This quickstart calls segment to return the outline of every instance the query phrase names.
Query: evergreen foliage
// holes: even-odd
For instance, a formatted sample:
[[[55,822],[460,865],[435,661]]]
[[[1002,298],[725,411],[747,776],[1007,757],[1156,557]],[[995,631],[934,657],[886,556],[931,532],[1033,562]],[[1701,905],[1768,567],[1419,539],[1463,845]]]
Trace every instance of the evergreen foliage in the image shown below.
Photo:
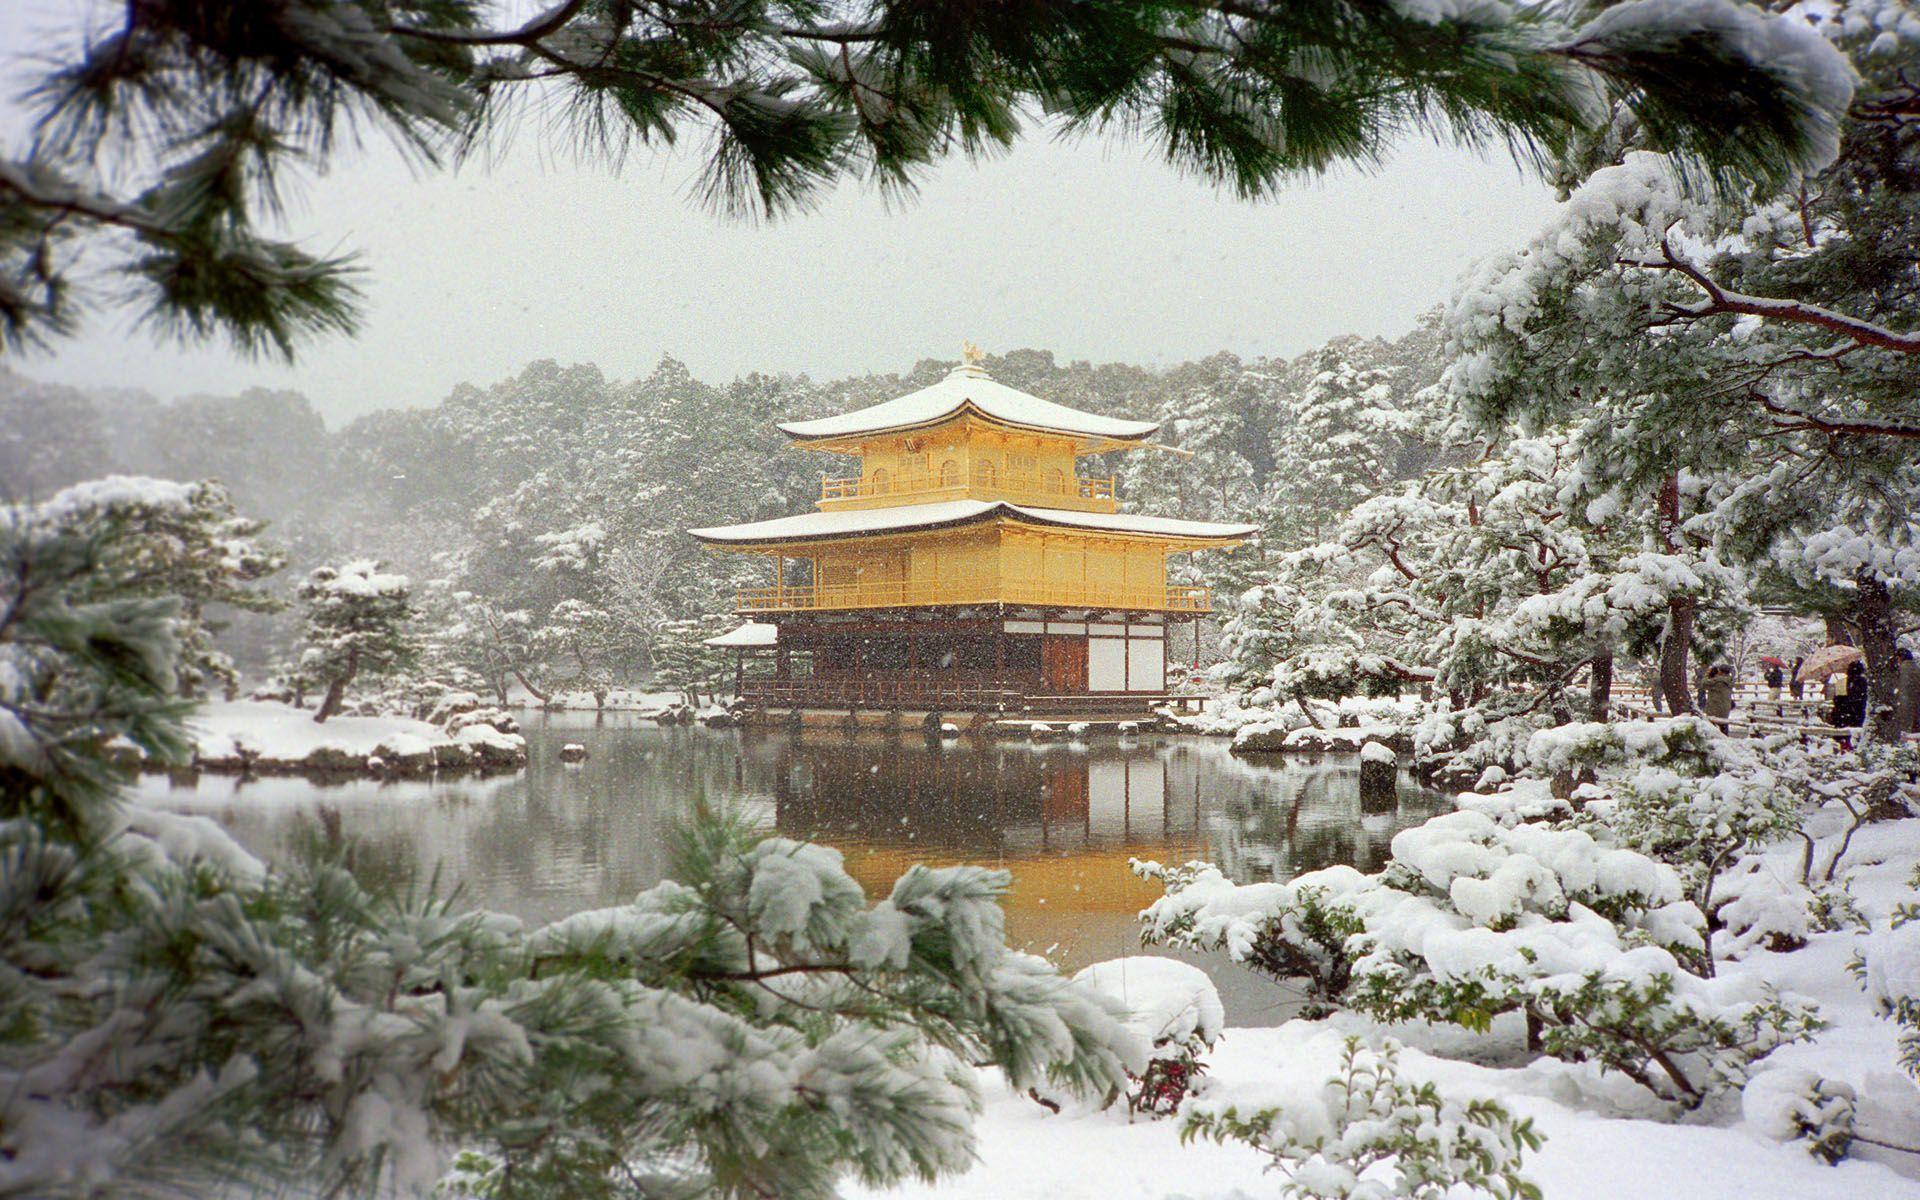
[[[1915,490],[1916,366],[1911,265],[1898,245],[1912,222],[1911,124],[1892,116],[1909,104],[1920,41],[1905,5],[1862,0],[1800,15],[1846,55],[1861,81],[1860,97],[1838,129],[1838,156],[1829,166],[1779,187],[1708,196],[1685,186],[1683,165],[1646,149],[1645,128],[1626,114],[1565,164],[1569,200],[1551,224],[1523,246],[1479,267],[1449,310],[1448,398],[1490,438],[1511,429],[1565,428],[1580,448],[1578,502],[1615,508],[1654,503],[1667,553],[1708,545],[1719,560],[1753,573],[1767,598],[1849,613],[1867,650],[1875,738],[1892,737],[1893,609],[1913,606],[1919,528],[1905,499]],[[1695,615],[1690,598],[1676,597],[1667,618],[1667,699],[1680,711],[1686,690],[1684,648]]]
[[[1822,1024],[1811,1009],[1744,982],[1708,979],[1696,973],[1708,954],[1706,921],[1672,868],[1581,829],[1498,823],[1479,811],[1446,814],[1394,837],[1392,862],[1375,877],[1336,866],[1284,883],[1235,885],[1208,863],[1173,870],[1142,863],[1139,872],[1162,883],[1168,893],[1142,914],[1144,938],[1202,950],[1217,950],[1280,979],[1304,973],[1319,1000],[1392,1022],[1437,1020],[1484,1032],[1499,1013],[1519,1012],[1526,1018],[1529,1047],[1551,1056],[1618,1072],[1679,1109],[1693,1108],[1744,1083],[1753,1064],[1779,1046],[1810,1037]]]
[[[120,499],[92,490],[94,521],[79,528],[62,518],[67,499],[4,510],[0,642],[0,1136],[0,1193],[51,1197],[298,1189],[371,1195],[427,1191],[458,1147],[495,1166],[485,1182],[491,1196],[829,1196],[845,1176],[874,1185],[951,1173],[969,1163],[974,1065],[998,1065],[1014,1084],[1106,1094],[1145,1066],[1145,1049],[1108,1001],[1005,945],[1002,871],[913,868],[872,904],[832,850],[771,837],[710,813],[687,829],[673,881],[622,905],[531,928],[496,914],[464,910],[416,877],[379,881],[353,845],[319,840],[284,870],[267,870],[209,820],[120,803],[107,742],[122,738],[163,762],[182,757],[176,599],[101,596],[94,581],[120,520],[192,512],[190,488],[119,481]],[[394,661],[405,586],[359,562],[310,580],[316,633],[368,663]]]
[[[211,607],[270,614],[282,604],[259,585],[284,565],[284,552],[258,539],[266,523],[239,515],[224,486],[210,479],[183,485],[148,479],[113,477],[61,491],[38,511],[72,533],[99,538],[102,554],[87,580],[81,596],[173,599],[180,605],[174,628],[179,642],[178,691],[191,699],[216,686],[230,699],[239,680],[232,659],[213,644],[226,623],[212,619]]]
[[[389,673],[415,665],[419,656],[418,638],[412,627],[411,583],[405,576],[383,572],[378,562],[363,559],[314,569],[298,592],[307,612],[299,666],[308,680],[326,690],[314,720],[322,723],[341,710],[348,689],[357,679]]]
[[[84,264],[119,279],[149,326],[193,339],[223,333],[240,351],[291,357],[306,340],[356,327],[360,298],[352,260],[312,254],[263,230],[287,199],[295,166],[322,165],[355,133],[380,131],[427,165],[507,140],[523,113],[544,116],[549,137],[590,160],[619,162],[633,148],[670,144],[699,129],[711,140],[697,194],[726,212],[777,214],[810,204],[834,181],[858,175],[903,192],[938,158],[1000,150],[1043,114],[1061,131],[1122,130],[1151,140],[1173,165],[1257,197],[1299,173],[1376,160],[1409,128],[1470,145],[1504,144],[1520,159],[1543,166],[1606,116],[1605,100],[1631,111],[1646,138],[1719,174],[1777,179],[1831,160],[1834,126],[1853,98],[1845,67],[1800,25],[1732,0],[1701,0],[1677,9],[1635,0],[1574,24],[1574,10],[1524,4],[1341,3],[1253,6],[1195,0],[959,6],[892,0],[852,6],[778,0],[650,6],[606,0],[563,0],[519,22],[507,6],[467,0],[284,0],[240,6],[147,0],[97,35],[50,49],[30,88],[36,135],[0,165],[0,343],[17,350],[70,333],[88,304],[73,280]]]
[[[180,600],[167,595],[115,593],[103,583],[113,577],[108,564],[125,559],[128,540],[138,535],[137,513],[164,507],[178,520],[189,514],[189,489],[183,485],[121,482],[122,486],[65,492],[40,505],[7,505],[0,512],[0,820],[41,832],[35,836],[77,836],[93,828],[93,813],[110,798],[125,777],[109,758],[108,745],[121,740],[160,760],[176,759],[184,750],[177,686]],[[83,524],[72,521],[70,502],[83,499],[93,519]]]

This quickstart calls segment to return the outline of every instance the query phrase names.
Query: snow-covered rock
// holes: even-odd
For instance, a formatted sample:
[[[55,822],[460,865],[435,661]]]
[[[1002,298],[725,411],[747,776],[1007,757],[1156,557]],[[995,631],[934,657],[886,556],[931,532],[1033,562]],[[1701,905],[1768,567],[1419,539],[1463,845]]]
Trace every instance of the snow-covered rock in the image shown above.
[[[1073,976],[1076,982],[1087,984],[1124,1005],[1127,1025],[1153,1046],[1184,1045],[1195,1036],[1210,1046],[1224,1029],[1224,1010],[1215,984],[1201,968],[1170,958],[1143,955],[1124,957],[1093,964]]]
[[[1397,766],[1398,756],[1392,748],[1376,740],[1370,740],[1361,747],[1360,755],[1362,763],[1383,763]]]
[[[566,743],[561,748],[558,755],[561,762],[566,763],[578,763],[585,762],[589,756],[588,750],[584,745],[577,743]]]
[[[473,752],[477,765],[485,767],[513,767],[525,765],[527,758],[525,739],[521,735],[503,733],[488,725],[473,725],[462,729],[454,736],[457,741]]]

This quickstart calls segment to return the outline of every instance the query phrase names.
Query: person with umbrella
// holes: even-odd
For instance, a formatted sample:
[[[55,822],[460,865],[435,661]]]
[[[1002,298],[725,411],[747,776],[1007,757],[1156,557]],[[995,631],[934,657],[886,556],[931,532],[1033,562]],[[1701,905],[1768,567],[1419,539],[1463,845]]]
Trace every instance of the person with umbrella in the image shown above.
[[[1865,653],[1857,647],[1834,643],[1806,655],[1794,678],[1802,682],[1833,677],[1829,684],[1829,723],[1837,727],[1859,726],[1865,718],[1865,670],[1859,664]],[[1858,713],[1853,712],[1857,702]]]
[[[1803,698],[1804,684],[1801,674],[1805,660],[1805,656],[1796,656],[1791,665],[1789,677],[1789,689],[1791,697],[1797,702]]]
[[[1759,660],[1764,669],[1763,679],[1770,692],[1770,699],[1777,701],[1784,682],[1785,662],[1777,657],[1768,656]]]

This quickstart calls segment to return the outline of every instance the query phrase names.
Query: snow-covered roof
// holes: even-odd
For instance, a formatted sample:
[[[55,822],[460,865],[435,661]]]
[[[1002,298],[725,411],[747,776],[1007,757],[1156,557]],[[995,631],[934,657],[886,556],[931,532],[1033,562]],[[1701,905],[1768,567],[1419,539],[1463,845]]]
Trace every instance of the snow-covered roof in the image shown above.
[[[1253,525],[1190,521],[1142,515],[1093,513],[1033,507],[1001,501],[959,500],[936,503],[808,513],[737,525],[693,529],[688,532],[707,543],[736,544],[806,541],[954,526],[1002,518],[1026,523],[1184,539],[1227,541],[1242,539],[1256,531]]]
[[[725,648],[768,648],[777,645],[778,626],[771,623],[747,622],[723,634],[704,640],[703,644],[710,647]]]
[[[780,424],[779,429],[798,440],[820,440],[911,429],[938,424],[970,408],[989,420],[1022,428],[1096,439],[1137,440],[1155,433],[1159,423],[1106,418],[1044,400],[995,381],[977,364],[958,365],[940,382],[898,398],[833,417]]]

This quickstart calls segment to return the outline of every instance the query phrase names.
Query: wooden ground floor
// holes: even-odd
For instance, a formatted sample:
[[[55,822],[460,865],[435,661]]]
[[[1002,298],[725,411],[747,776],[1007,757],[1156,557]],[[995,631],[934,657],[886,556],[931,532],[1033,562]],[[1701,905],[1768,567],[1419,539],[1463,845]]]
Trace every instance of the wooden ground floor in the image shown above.
[[[763,708],[1052,714],[1143,713],[1175,697],[1169,686],[1168,634],[1176,622],[1195,619],[1166,613],[986,606],[972,609],[786,615],[773,619],[779,630],[775,646],[740,660],[736,689],[746,705]]]

